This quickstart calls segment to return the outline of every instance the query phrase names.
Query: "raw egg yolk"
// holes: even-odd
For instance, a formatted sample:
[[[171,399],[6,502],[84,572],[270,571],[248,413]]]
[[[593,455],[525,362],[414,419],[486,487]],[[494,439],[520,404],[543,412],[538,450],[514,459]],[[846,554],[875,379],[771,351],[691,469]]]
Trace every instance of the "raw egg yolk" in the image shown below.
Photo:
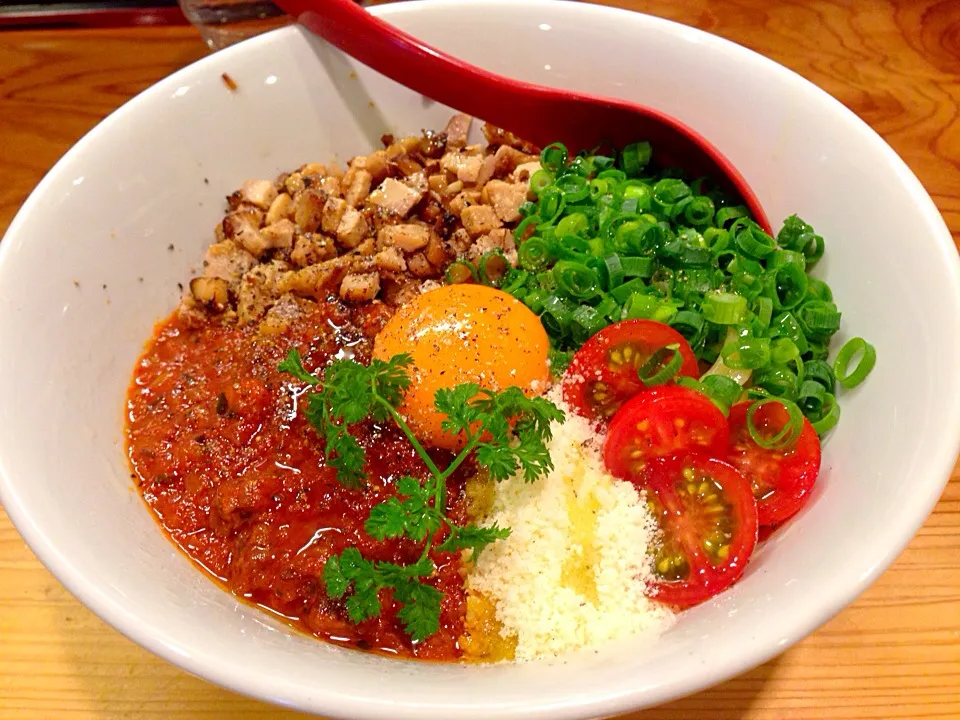
[[[386,360],[400,353],[410,353],[414,363],[408,370],[412,382],[406,392],[400,411],[419,440],[432,446],[454,450],[461,448],[465,438],[444,432],[440,425],[445,417],[433,407],[436,390],[472,382],[495,392],[515,385],[529,396],[544,391],[548,380],[548,339],[538,317],[511,295],[489,287],[471,284],[456,284],[426,292],[399,308],[375,339],[373,357]]]

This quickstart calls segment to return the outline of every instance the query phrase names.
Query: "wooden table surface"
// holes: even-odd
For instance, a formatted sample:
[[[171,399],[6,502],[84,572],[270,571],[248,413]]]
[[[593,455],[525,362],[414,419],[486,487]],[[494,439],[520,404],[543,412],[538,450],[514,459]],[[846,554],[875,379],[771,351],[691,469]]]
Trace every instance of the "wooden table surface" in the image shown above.
[[[960,718],[960,466],[934,512],[902,556],[863,597],[819,631],[773,661],[711,690],[629,718],[633,720],[907,718]],[[960,0],[796,0],[610,0],[614,4],[663,16],[719,34],[767,55],[808,78],[855,110],[902,155],[938,203],[957,241],[960,230]],[[0,720],[25,719],[251,720],[307,717],[246,699],[189,676],[131,643],[87,611],[38,563],[0,509]],[[92,31],[55,30],[0,33],[0,233],[43,174],[86,131],[130,96],[206,52],[190,27]]]

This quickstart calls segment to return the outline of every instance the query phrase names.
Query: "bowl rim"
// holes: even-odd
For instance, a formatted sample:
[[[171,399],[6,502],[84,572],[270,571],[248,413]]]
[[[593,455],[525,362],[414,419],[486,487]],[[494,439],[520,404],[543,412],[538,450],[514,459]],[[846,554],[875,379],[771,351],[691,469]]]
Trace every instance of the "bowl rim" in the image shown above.
[[[189,653],[179,652],[177,642],[138,621],[137,614],[111,598],[83,576],[47,537],[17,493],[16,485],[0,456],[0,500],[17,530],[44,566],[84,605],[121,634],[177,667],[241,694],[301,710],[357,720],[383,718],[385,713],[395,718],[449,717],[451,713],[482,710],[485,718],[582,718],[585,713],[607,715],[655,705],[706,689],[768,661],[814,631],[851,604],[893,563],[929,516],[950,479],[960,448],[960,392],[946,411],[948,430],[927,456],[927,466],[934,469],[926,491],[903,508],[898,532],[877,552],[870,567],[824,599],[809,603],[803,616],[794,618],[780,642],[754,641],[728,666],[703,668],[696,680],[676,678],[654,687],[620,692],[601,692],[586,699],[567,702],[560,706],[546,702],[502,706],[425,704],[395,704],[386,699],[329,693],[319,696],[293,683],[268,682],[212,653],[191,648]],[[893,168],[906,191],[929,221],[932,238],[945,262],[957,302],[951,312],[960,319],[960,259],[942,215],[913,172],[881,136],[842,103],[805,78],[761,54],[713,34],[669,20],[618,8],[568,2],[563,12],[578,12],[616,18],[626,13],[641,17],[653,27],[676,33],[696,33],[701,40],[743,54],[777,72],[783,80],[820,94],[846,122],[855,124]],[[308,32],[294,24],[262,34],[201,58],[158,81],[120,106],[77,141],[51,168],[21,206],[0,243],[0,267],[13,256],[21,228],[66,167],[102,135],[124,120],[146,98],[164,93],[198,71],[280,42],[290,34]],[[499,12],[515,7],[517,0],[421,0],[406,3],[376,6],[370,10],[386,19],[471,3]],[[553,9],[557,0],[520,0],[521,4]],[[931,481],[935,474],[943,480],[938,483]]]

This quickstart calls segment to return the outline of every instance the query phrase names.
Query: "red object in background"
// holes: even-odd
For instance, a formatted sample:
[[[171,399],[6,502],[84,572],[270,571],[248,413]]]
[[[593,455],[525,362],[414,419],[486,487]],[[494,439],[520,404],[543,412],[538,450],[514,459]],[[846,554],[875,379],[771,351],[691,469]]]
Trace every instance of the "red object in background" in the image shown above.
[[[424,43],[367,12],[349,0],[275,0],[277,4],[305,26],[353,58],[409,88],[457,110],[482,119],[541,147],[557,140],[576,150],[591,149],[599,143],[621,147],[639,140],[649,140],[660,163],[678,165],[694,175],[704,175],[732,186],[767,233],[772,229],[758,199],[743,176],[721,152],[697,132],[664,112],[618,99],[560,90],[506,78],[463,62]]]
[[[176,3],[143,6],[120,3],[101,2],[97,3],[54,3],[11,5],[0,7],[0,29],[57,28],[97,28],[168,25],[183,25],[189,23]]]

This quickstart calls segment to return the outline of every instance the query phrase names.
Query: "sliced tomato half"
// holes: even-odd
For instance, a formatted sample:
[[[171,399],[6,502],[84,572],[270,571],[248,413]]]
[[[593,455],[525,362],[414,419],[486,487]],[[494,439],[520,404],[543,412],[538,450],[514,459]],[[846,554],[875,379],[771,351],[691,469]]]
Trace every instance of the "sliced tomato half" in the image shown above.
[[[662,542],[653,554],[653,568],[656,576],[655,599],[682,609],[696,605],[725,590],[740,578],[756,545],[758,532],[757,507],[749,485],[736,468],[725,462],[699,454],[684,453],[655,460],[640,476],[630,476],[647,494],[648,505],[662,532]]]
[[[668,385],[647,390],[625,403],[610,422],[604,446],[604,459],[607,469],[616,477],[626,477],[641,472],[647,463],[658,457],[685,451],[699,451],[711,456],[725,456],[729,438],[729,429],[726,417],[708,397],[694,390],[680,386]]]
[[[564,400],[579,414],[590,419],[609,419],[628,400],[647,388],[639,378],[638,371],[657,350],[667,346],[676,345],[683,361],[678,375],[698,377],[698,366],[695,354],[683,336],[668,325],[653,320],[635,319],[621,321],[607,327],[592,336],[574,356],[564,376],[563,383]]]
[[[761,527],[780,524],[798,512],[805,503],[818,477],[821,463],[821,448],[818,435],[807,419],[803,418],[803,428],[795,444],[787,450],[766,449],[757,444],[749,432],[746,420],[751,402],[740,402],[730,409],[729,420],[731,433],[728,460],[738,468],[750,484],[758,505],[758,516]],[[774,437],[782,430],[789,417],[785,408],[777,402],[767,402],[760,406],[754,414],[754,425],[762,436]]]

